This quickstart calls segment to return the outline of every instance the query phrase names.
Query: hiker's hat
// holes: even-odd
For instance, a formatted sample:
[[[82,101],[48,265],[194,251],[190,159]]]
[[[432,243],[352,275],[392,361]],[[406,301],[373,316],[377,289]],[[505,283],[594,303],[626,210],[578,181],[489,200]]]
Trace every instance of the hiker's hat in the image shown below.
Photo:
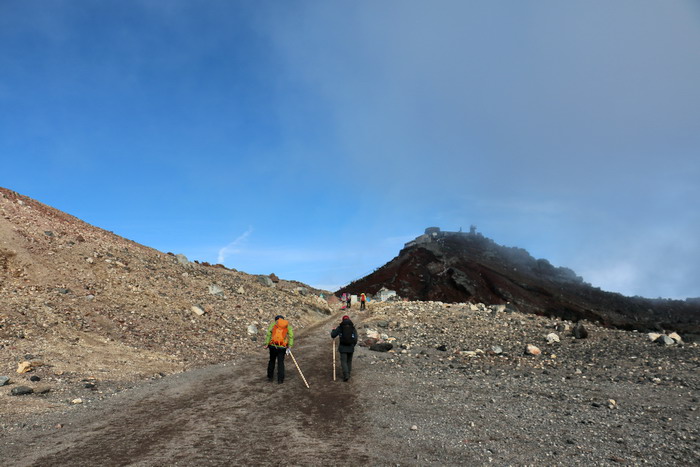
[[[277,315],[275,318],[275,320],[282,319],[283,319],[285,318],[281,315]]]
[[[342,318],[343,322],[345,320],[350,320],[350,317],[348,315],[344,315]]]

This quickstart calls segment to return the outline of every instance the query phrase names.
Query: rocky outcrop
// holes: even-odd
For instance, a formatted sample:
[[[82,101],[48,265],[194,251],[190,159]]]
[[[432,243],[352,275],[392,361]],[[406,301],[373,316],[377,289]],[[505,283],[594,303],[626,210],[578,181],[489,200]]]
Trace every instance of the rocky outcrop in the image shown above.
[[[408,243],[398,256],[369,275],[354,282],[336,292],[337,294],[366,292],[373,295],[383,288],[395,290],[400,297],[411,300],[503,304],[521,311],[576,321],[584,319],[626,329],[655,330],[670,329],[689,334],[700,334],[700,303],[693,300],[655,300],[638,297],[625,297],[619,294],[606,292],[590,285],[568,268],[554,266],[545,259],[534,259],[525,249],[502,246],[478,233],[444,232],[433,232]]]

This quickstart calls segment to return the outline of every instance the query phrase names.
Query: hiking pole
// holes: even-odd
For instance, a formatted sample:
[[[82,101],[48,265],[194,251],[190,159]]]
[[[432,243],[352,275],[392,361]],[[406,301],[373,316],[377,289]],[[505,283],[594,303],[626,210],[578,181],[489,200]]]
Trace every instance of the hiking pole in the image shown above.
[[[336,360],[335,343],[335,339],[332,339],[332,345],[333,365],[333,381],[336,381]]]
[[[307,388],[309,388],[309,386],[298,364],[293,354],[290,349],[289,353],[293,360],[297,369],[299,372]]]

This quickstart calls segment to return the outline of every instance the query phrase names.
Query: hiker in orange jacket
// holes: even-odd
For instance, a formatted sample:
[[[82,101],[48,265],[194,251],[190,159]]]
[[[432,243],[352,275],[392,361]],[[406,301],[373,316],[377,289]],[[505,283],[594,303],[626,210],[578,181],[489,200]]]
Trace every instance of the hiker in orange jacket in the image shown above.
[[[274,322],[270,324],[267,332],[265,345],[269,349],[270,355],[267,371],[267,377],[269,381],[273,381],[273,377],[275,366],[275,362],[277,362],[277,380],[279,384],[283,383],[285,374],[284,361],[285,356],[292,347],[294,340],[293,328],[289,323],[282,315],[277,315]]]

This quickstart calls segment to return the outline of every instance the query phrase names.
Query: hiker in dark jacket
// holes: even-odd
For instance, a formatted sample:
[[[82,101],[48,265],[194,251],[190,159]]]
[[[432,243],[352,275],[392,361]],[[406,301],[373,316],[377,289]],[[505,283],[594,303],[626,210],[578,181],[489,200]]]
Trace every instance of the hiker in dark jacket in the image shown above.
[[[350,379],[352,367],[352,359],[355,346],[358,340],[357,332],[349,316],[346,315],[342,317],[342,321],[339,326],[331,331],[331,337],[334,338],[340,336],[338,350],[340,354],[340,358],[343,375],[343,380],[347,382]]]

